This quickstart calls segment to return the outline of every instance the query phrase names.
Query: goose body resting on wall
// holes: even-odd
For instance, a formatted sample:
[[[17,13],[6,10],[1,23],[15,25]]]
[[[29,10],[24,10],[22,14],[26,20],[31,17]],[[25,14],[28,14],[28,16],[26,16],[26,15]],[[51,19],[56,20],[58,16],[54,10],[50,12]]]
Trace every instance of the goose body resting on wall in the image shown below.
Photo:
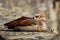
[[[22,17],[12,21],[5,24],[3,25],[7,26],[8,29],[12,29],[22,27],[19,29],[24,30],[24,27],[27,31],[27,29],[30,30],[34,30],[38,31],[47,30],[46,24],[46,20],[43,16],[39,15],[37,15],[35,16],[31,18],[32,17],[28,17],[22,16]],[[34,27],[31,27],[33,25],[37,25],[39,26],[35,26],[35,30]],[[28,25],[29,27],[27,27]]]

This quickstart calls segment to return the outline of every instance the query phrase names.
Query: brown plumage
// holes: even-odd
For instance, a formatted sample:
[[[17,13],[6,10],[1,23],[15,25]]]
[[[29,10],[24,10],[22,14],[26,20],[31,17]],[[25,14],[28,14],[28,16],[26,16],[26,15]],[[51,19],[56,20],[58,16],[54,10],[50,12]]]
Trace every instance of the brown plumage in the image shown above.
[[[26,31],[24,30],[28,31],[30,30],[31,31],[35,30],[36,31],[46,31],[47,30],[46,23],[46,18],[44,16],[38,15],[31,18],[32,17],[26,17],[22,16],[22,17],[12,21],[5,24],[3,25],[7,26],[8,29],[15,29],[16,30],[17,29],[22,30]],[[32,25],[38,25],[36,26],[30,26]],[[25,28],[26,29],[24,29],[24,28]]]
[[[3,25],[7,26],[7,28],[12,29],[19,26],[24,26],[22,27],[30,25],[35,24],[34,21],[34,19],[29,17],[23,17],[25,16],[22,17],[17,19],[13,21],[9,22]]]

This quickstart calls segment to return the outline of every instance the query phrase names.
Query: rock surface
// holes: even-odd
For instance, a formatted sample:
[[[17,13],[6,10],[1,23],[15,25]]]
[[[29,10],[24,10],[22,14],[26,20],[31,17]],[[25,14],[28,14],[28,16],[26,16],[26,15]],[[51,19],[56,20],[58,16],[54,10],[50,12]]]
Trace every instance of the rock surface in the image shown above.
[[[15,14],[17,13],[10,11],[12,10],[8,10],[6,9],[0,8],[0,31],[0,35],[7,40],[56,40],[60,40],[59,37],[60,39],[60,36],[57,37],[59,38],[55,37],[56,34],[48,32],[19,32],[7,31],[1,31],[1,30],[6,29],[8,29],[2,24],[4,24],[11,21],[21,17],[20,13]],[[0,39],[1,39],[1,38],[0,37]],[[58,39],[56,39],[56,38],[57,38]]]
[[[3,32],[2,30],[0,34],[7,40],[20,39],[25,39],[23,40],[27,39],[31,39],[35,40],[33,39],[38,40],[48,40],[52,38],[52,36],[53,38],[55,34],[54,33],[42,32],[13,32],[5,31]]]

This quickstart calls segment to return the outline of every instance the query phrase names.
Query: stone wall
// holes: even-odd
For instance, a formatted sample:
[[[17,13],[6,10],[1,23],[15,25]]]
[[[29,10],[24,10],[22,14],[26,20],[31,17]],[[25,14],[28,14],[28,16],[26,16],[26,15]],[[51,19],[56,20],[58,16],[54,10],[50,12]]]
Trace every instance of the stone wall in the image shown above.
[[[42,10],[40,10],[40,8],[41,6],[39,4],[42,4],[40,2],[42,2],[40,0],[36,0],[34,1],[34,0],[32,0],[32,3],[31,0],[28,1],[27,0],[25,0],[25,3],[24,0],[19,0],[17,1],[17,0],[15,0],[15,2],[13,3],[13,2],[11,2],[12,0],[8,0],[6,2],[8,1],[11,6],[10,10],[9,7],[7,3],[6,4],[4,4],[5,0],[3,0],[3,3],[4,5],[3,6],[5,6],[5,7],[2,7],[0,8],[0,34],[2,37],[5,38],[6,40],[51,40],[56,37],[54,37],[55,36],[55,33],[51,33],[51,32],[13,32],[13,31],[11,31],[11,30],[9,31],[9,30],[6,30],[7,28],[4,26],[5,23],[9,22],[16,19],[21,17],[22,15],[31,17],[31,16],[34,16],[36,13],[39,13],[45,15],[48,18],[48,22],[50,23],[51,21],[50,20],[52,19],[54,21],[54,23],[52,23],[52,26],[56,26],[54,24],[55,23],[54,17],[56,16],[52,17],[52,14],[53,12],[51,12],[52,9],[51,7],[49,8],[48,5],[47,5],[48,8],[47,9],[48,9],[48,12],[47,11],[42,11]],[[43,2],[47,4],[46,1]],[[50,10],[51,14],[49,13],[49,10]],[[50,16],[51,16],[51,19],[49,19]],[[16,5],[15,5],[15,2],[16,2]],[[18,5],[17,5],[17,2],[18,2]],[[10,2],[12,3],[10,4]],[[12,4],[14,4],[13,6]],[[45,14],[44,12],[46,12]],[[58,38],[57,40],[59,40]],[[51,25],[51,24],[48,24]],[[19,2],[19,1],[21,1]],[[20,6],[20,5],[22,5]],[[35,5],[33,6],[33,5]],[[60,36],[59,37],[60,38]],[[14,1],[14,0],[13,0]],[[21,3],[21,4],[20,3]],[[7,4],[7,5],[6,4]],[[50,4],[49,4],[50,5]],[[8,7],[7,6],[8,6]],[[5,7],[6,7],[6,8]],[[51,26],[50,26],[51,27]],[[4,29],[4,30],[3,30]],[[55,39],[54,39],[55,40]]]

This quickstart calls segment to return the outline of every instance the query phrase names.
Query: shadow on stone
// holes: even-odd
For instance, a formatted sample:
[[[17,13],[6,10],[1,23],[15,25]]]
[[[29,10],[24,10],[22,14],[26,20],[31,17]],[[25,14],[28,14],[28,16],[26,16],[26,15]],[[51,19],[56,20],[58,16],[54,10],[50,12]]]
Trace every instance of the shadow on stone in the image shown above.
[[[0,40],[5,40],[5,38],[3,38],[0,34]]]
[[[55,35],[54,37],[49,40],[60,40],[60,35]]]

